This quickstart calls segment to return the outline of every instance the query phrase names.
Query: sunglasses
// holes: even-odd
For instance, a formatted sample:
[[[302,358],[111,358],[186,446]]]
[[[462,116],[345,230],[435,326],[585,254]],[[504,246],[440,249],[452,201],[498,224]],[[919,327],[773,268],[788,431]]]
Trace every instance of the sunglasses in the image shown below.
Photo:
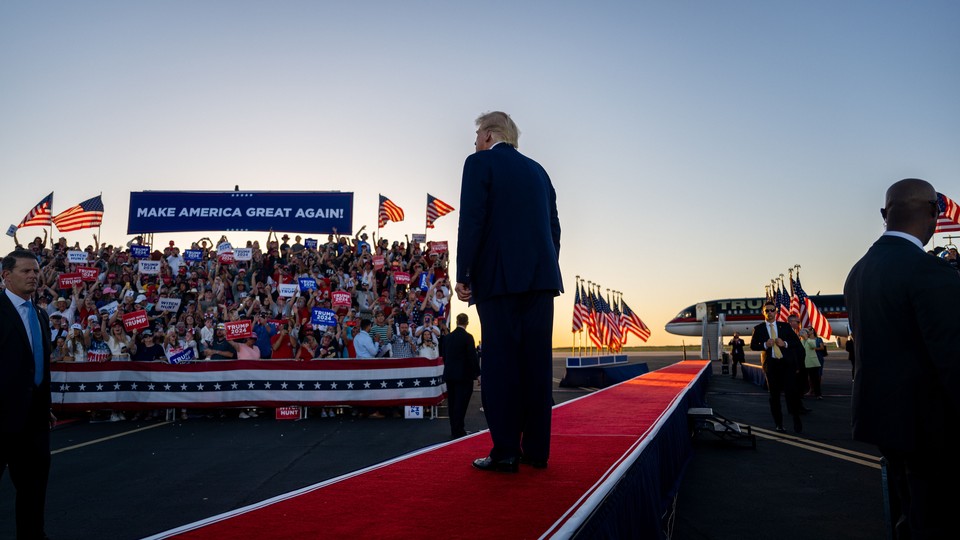
[[[762,311],[767,312],[775,312],[778,310],[774,308],[766,308]]]

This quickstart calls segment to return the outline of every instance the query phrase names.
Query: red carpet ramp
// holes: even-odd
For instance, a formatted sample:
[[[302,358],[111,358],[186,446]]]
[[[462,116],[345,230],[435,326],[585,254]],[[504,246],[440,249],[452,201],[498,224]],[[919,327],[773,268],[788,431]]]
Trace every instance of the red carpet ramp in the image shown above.
[[[471,461],[488,453],[492,443],[487,431],[412,453],[378,465],[156,535],[151,538],[220,539],[392,538],[399,539],[447,538],[568,538],[587,530],[620,536],[642,534],[635,525],[609,524],[624,517],[606,506],[624,504],[628,514],[637,514],[637,504],[650,505],[658,520],[662,511],[664,494],[677,486],[689,453],[689,437],[685,422],[687,404],[698,385],[701,392],[711,369],[707,361],[685,361],[559,405],[554,409],[551,455],[547,470],[522,466],[519,474],[490,473],[473,469]],[[658,433],[665,427],[679,434],[680,442],[659,442]],[[633,477],[654,486],[640,489],[626,480]],[[669,474],[662,472],[664,461],[677,462]]]

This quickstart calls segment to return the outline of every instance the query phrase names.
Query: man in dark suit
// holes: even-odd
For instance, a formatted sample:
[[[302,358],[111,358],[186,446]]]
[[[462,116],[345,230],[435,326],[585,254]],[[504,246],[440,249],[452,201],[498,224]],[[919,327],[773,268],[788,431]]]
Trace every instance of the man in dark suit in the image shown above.
[[[16,491],[16,518],[18,538],[44,538],[44,505],[50,462],[49,431],[54,420],[50,411],[50,361],[51,349],[48,315],[32,303],[39,283],[39,266],[36,256],[31,251],[15,250],[2,260],[2,275],[4,290],[0,295],[0,361],[0,476],[7,468]]]
[[[462,179],[457,257],[457,283],[455,289],[459,299],[476,305],[480,319],[484,354],[481,366],[483,407],[493,442],[489,455],[474,461],[473,465],[480,470],[517,472],[520,462],[545,468],[549,455],[552,402],[552,335],[554,298],[563,290],[559,266],[560,230],[555,191],[545,170],[537,162],[517,152],[518,129],[510,117],[502,112],[490,112],[477,119],[476,152],[466,159]]]
[[[803,354],[802,345],[797,335],[788,324],[776,320],[778,308],[773,302],[767,302],[763,307],[765,322],[755,326],[751,340],[751,350],[761,351],[761,362],[768,386],[770,407],[777,431],[784,431],[781,403],[781,392],[785,395],[788,413],[793,416],[795,432],[802,433],[802,424],[800,414],[802,406],[797,372],[800,368],[798,353]]]
[[[458,438],[466,435],[465,424],[465,416],[473,393],[474,381],[478,378],[480,367],[474,337],[466,331],[468,316],[462,312],[456,316],[457,329],[442,338],[439,351],[444,361],[444,377],[447,387],[447,398],[452,438]]]
[[[886,231],[853,267],[845,282],[844,293],[852,335],[856,336],[853,346],[856,365],[853,389],[853,438],[876,444],[887,461],[892,523],[899,538],[947,538],[956,535],[956,496],[951,496],[960,482],[960,469],[955,464],[956,447],[950,442],[954,435],[951,426],[960,415],[960,323],[955,310],[960,301],[960,274],[943,259],[926,253],[923,246],[932,238],[940,211],[937,193],[929,183],[918,179],[904,179],[892,185],[886,192],[885,206],[880,212],[886,223]]]

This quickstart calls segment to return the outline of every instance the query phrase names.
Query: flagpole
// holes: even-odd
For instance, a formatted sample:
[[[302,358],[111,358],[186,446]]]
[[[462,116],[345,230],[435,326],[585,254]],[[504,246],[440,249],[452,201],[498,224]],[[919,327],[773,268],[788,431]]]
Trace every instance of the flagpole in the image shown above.
[[[572,339],[572,349],[571,351],[573,355],[577,355],[576,338],[576,332],[573,332]],[[575,292],[579,290],[579,286],[580,276],[576,274],[575,279]],[[574,306],[575,313],[579,306]],[[577,295],[575,294],[575,299]]]
[[[593,285],[592,281],[587,280],[588,287],[587,288],[587,293],[591,295],[591,300],[590,305],[591,307],[589,315],[592,317],[592,313],[594,309],[592,292]],[[592,355],[593,353],[593,341],[588,334],[588,339],[591,341],[587,345],[587,352]],[[588,328],[588,333],[591,331]]]

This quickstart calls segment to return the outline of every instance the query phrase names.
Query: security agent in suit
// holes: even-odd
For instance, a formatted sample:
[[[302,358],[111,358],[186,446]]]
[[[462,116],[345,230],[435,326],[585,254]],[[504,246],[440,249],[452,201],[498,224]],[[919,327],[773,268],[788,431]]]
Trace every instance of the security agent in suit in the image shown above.
[[[956,489],[960,482],[960,469],[956,463],[956,446],[949,441],[955,436],[953,427],[960,415],[960,321],[955,310],[960,301],[960,274],[943,259],[926,253],[922,247],[932,238],[940,211],[934,187],[920,179],[904,179],[892,185],[886,192],[885,206],[881,211],[887,230],[851,269],[843,288],[851,330],[856,337],[853,346],[856,365],[853,388],[853,438],[875,444],[887,460],[892,521],[898,538],[947,538],[956,536]]]
[[[2,274],[4,289],[0,296],[0,373],[0,477],[7,468],[16,492],[16,521],[18,538],[44,538],[44,509],[50,462],[50,443],[49,432],[55,420],[50,411],[50,363],[51,347],[48,315],[32,303],[39,281],[39,266],[36,256],[31,251],[15,250],[2,260]]]
[[[474,468],[491,471],[517,472],[520,462],[544,468],[549,457],[552,404],[552,333],[554,298],[563,290],[559,266],[560,232],[555,191],[545,170],[536,162],[517,151],[518,130],[511,118],[503,112],[492,112],[477,118],[476,152],[466,159],[462,179],[457,257],[457,283],[455,289],[459,299],[475,304],[480,318],[483,350],[481,399],[493,443],[489,456],[473,461]]]
[[[473,393],[474,383],[480,373],[480,367],[474,337],[465,330],[468,323],[468,316],[462,312],[456,316],[457,328],[441,339],[439,349],[444,362],[444,377],[447,387],[447,397],[451,430],[451,438],[458,438],[466,435],[465,424],[465,416]]]
[[[777,306],[771,302],[767,302],[763,307],[765,322],[755,326],[751,340],[751,350],[761,351],[761,361],[769,392],[770,407],[777,431],[784,431],[780,394],[785,394],[788,413],[793,416],[794,430],[798,433],[802,432],[802,423],[800,416],[802,406],[797,372],[800,368],[798,355],[804,352],[798,336],[787,323],[776,322]]]

